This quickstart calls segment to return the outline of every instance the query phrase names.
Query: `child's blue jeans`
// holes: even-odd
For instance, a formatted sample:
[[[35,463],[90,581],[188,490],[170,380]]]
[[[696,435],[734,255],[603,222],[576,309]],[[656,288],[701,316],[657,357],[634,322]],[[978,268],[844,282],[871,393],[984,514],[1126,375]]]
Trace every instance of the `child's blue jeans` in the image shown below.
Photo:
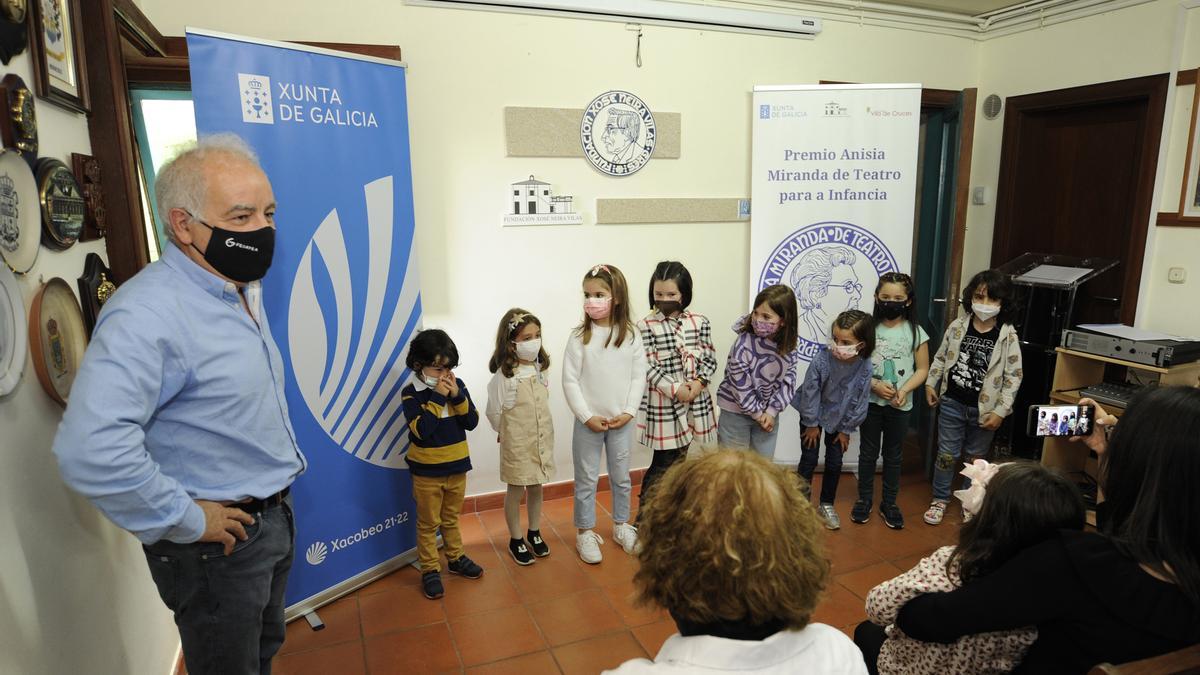
[[[978,407],[966,405],[949,397],[943,397],[939,404],[940,412],[938,418],[938,448],[933,479],[933,500],[950,501],[953,476],[961,470],[963,463],[986,457],[995,431],[980,428]],[[971,480],[964,478],[963,489],[969,487]],[[966,457],[962,457],[965,450]]]

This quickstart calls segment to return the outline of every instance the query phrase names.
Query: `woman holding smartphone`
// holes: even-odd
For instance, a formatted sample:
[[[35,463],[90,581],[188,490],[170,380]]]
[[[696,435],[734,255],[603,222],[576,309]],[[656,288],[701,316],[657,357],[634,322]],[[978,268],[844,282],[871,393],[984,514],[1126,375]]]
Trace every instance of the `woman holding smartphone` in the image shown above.
[[[1100,457],[1100,483],[1097,532],[1062,531],[1058,537],[1025,550],[997,570],[952,592],[922,595],[908,602],[900,611],[895,624],[910,638],[948,644],[965,635],[1036,625],[1039,637],[1015,672],[1083,673],[1101,662],[1119,664],[1159,655],[1200,643],[1200,492],[1200,388],[1161,387],[1144,391],[1133,400],[1119,422],[1091,399],[1081,399],[1080,405],[1095,407],[1091,434],[1070,439],[1084,443]]]

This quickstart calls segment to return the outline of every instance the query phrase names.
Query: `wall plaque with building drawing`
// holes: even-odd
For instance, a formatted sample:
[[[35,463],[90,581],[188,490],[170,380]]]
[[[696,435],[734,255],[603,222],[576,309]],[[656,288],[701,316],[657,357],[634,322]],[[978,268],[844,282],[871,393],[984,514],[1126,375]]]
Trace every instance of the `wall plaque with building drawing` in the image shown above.
[[[504,226],[559,225],[575,225],[582,224],[582,215],[574,211],[573,196],[555,194],[551,184],[537,180],[531,174],[528,179],[511,183],[508,192],[508,212],[504,219]]]

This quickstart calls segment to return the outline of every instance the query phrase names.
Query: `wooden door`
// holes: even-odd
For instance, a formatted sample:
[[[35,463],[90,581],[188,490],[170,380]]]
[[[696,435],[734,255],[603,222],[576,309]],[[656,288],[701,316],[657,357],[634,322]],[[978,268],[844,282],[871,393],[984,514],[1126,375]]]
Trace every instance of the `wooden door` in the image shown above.
[[[1014,97],[1007,99],[992,260],[995,267],[1027,252],[1119,259],[1119,266],[1083,286],[1077,296],[1074,323],[1121,322],[1132,325],[1136,307],[1169,77],[1165,74]]]

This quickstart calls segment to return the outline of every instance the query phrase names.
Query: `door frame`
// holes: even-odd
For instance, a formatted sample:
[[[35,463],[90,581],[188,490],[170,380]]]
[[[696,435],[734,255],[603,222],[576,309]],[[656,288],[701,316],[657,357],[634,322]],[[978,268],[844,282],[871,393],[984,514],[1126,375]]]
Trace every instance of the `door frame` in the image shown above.
[[[1152,206],[1162,130],[1162,123],[1170,81],[1169,75],[1161,74],[1009,97],[1005,101],[1006,112],[1004,124],[991,261],[993,268],[1008,261],[999,258],[1008,247],[1012,234],[1011,224],[1015,208],[1016,167],[1019,161],[1019,141],[1023,126],[1028,115],[1110,103],[1144,100],[1147,104],[1146,123],[1143,130],[1141,154],[1128,245],[1129,254],[1122,289],[1120,316],[1123,323],[1133,325],[1139,298],[1140,283]]]
[[[945,325],[933,328],[944,331],[957,316],[957,312],[951,309],[957,305],[960,292],[966,233],[967,212],[970,200],[972,162],[977,98],[977,88],[962,89],[961,114],[954,202],[955,212],[950,242],[950,256],[946,308]]]
[[[954,213],[948,245],[950,257],[944,292],[946,306],[943,326],[930,326],[939,335],[930,337],[940,340],[940,334],[958,317],[954,309],[957,305],[962,273],[966,232],[966,220],[969,203],[977,95],[977,88],[966,88],[960,91],[929,89],[922,89],[922,111],[934,109],[948,110],[959,106],[959,133],[956,142],[957,156],[955,170],[955,190],[953,196]]]
[[[943,295],[942,325],[929,324],[929,356],[932,361],[935,344],[940,343],[946,328],[957,318],[966,232],[966,218],[969,202],[977,96],[977,88],[968,88],[961,91],[945,90],[922,90],[922,112],[950,111],[957,108],[957,134],[952,152],[956,154],[954,170],[954,192],[948,196],[952,215],[947,244],[949,256],[943,289],[929,289],[931,301],[936,302]],[[927,407],[922,393],[914,403],[914,412],[911,427],[917,430],[917,443],[926,477],[932,478],[936,448],[936,424],[937,410]],[[914,262],[919,252],[914,250]]]
[[[960,90],[938,89],[922,87],[920,104],[922,112],[932,109],[953,109],[961,101],[959,138],[957,144],[958,155],[955,175],[954,216],[949,245],[950,260],[948,264],[945,325],[932,327],[939,335],[956,317],[956,312],[950,310],[956,305],[961,281],[966,231],[966,220],[969,201],[977,96],[977,88],[972,87]],[[848,81],[827,80],[821,79],[818,84],[856,84]]]

